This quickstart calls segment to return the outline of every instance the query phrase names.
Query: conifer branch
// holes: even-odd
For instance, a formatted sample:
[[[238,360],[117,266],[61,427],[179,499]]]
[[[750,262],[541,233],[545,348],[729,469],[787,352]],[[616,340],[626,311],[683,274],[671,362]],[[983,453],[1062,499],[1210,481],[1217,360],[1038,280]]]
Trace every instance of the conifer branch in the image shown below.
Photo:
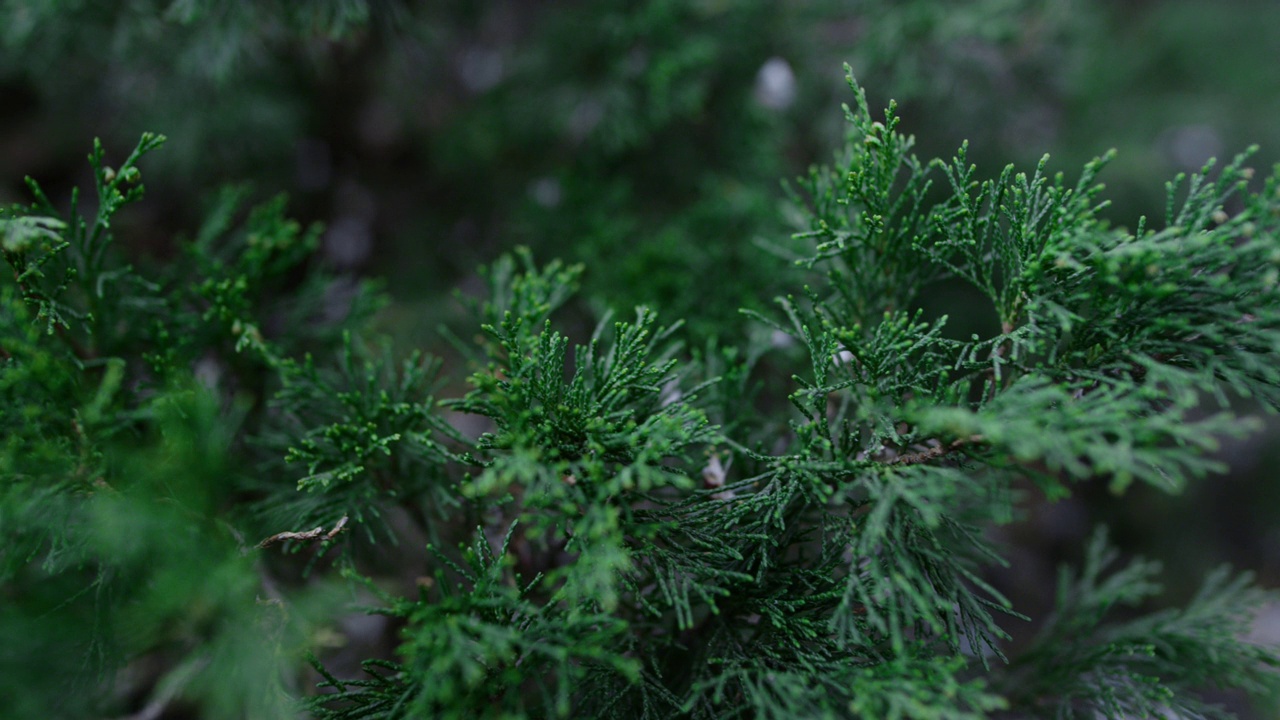
[[[1118,492],[1136,481],[1169,490],[1223,469],[1216,443],[1256,427],[1229,402],[1229,389],[1280,410],[1280,173],[1250,193],[1247,156],[1170,185],[1165,228],[1118,229],[1100,217],[1102,156],[1071,182],[1039,165],[981,176],[962,146],[950,161],[917,159],[892,105],[876,120],[853,80],[847,144],[832,166],[816,168],[791,192],[806,228],[791,240],[800,262],[778,277],[795,285],[774,314],[752,313],[770,340],[689,350],[682,325],[641,304],[624,316],[602,311],[593,330],[565,321],[590,312],[575,299],[584,270],[516,249],[480,272],[489,294],[468,304],[479,337],[467,347],[466,389],[439,377],[443,362],[367,339],[376,299],[357,288],[348,313],[323,312],[336,279],[314,261],[321,231],[290,219],[282,197],[245,210],[245,191],[226,191],[173,268],[139,272],[113,252],[113,214],[143,194],[137,161],[161,139],[147,134],[116,171],[97,142],[91,160],[100,208],[93,218],[59,215],[33,182],[36,208],[0,210],[0,240],[15,274],[0,285],[0,561],[0,625],[47,636],[34,661],[76,658],[81,685],[53,715],[162,717],[183,700],[222,717],[285,717],[303,710],[323,720],[504,717],[665,718],[917,718],[1214,716],[1201,693],[1222,687],[1260,696],[1280,692],[1280,650],[1241,639],[1254,611],[1278,600],[1246,574],[1217,570],[1184,607],[1146,612],[1159,590],[1155,562],[1122,562],[1100,531],[1088,544],[1079,570],[1062,570],[1056,607],[1027,647],[1010,649],[1008,623],[1025,619],[993,579],[1006,558],[989,527],[1017,516],[1016,479],[1030,475],[1050,498],[1102,477]],[[328,590],[338,579],[362,589],[395,642],[344,667],[325,648],[360,645],[335,633]],[[941,282],[966,284],[1000,325],[960,340],[922,305]],[[308,543],[318,552],[254,554],[243,538],[262,537],[256,548]],[[316,677],[300,674],[297,649],[314,645]],[[129,667],[179,667],[142,680],[129,687]],[[400,564],[409,568],[399,589],[381,575]],[[463,433],[468,414],[484,432]]]

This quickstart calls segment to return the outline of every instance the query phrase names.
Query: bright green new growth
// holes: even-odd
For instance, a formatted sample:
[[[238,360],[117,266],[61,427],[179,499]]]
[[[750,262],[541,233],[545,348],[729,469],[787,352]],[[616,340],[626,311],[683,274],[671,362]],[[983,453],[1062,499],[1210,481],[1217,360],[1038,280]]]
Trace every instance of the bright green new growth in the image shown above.
[[[1017,515],[1015,486],[1025,477],[1056,498],[1074,482],[1104,479],[1118,492],[1136,480],[1170,490],[1218,469],[1215,439],[1253,425],[1227,408],[1228,393],[1280,406],[1280,170],[1252,193],[1246,154],[1218,172],[1171,182],[1163,228],[1115,229],[1101,217],[1100,159],[1072,183],[1039,167],[979,181],[962,148],[951,162],[916,160],[891,108],[878,123],[856,85],[847,142],[833,167],[816,169],[792,191],[810,226],[793,238],[795,293],[757,320],[774,331],[776,349],[728,338],[690,354],[647,307],[618,323],[607,313],[582,345],[557,324],[583,270],[514,253],[487,269],[488,298],[472,303],[481,335],[464,346],[472,365],[464,397],[440,400],[439,363],[414,355],[404,362],[360,338],[373,305],[310,262],[319,234],[285,218],[282,199],[243,214],[243,191],[225,192],[178,264],[145,277],[110,253],[112,214],[141,195],[136,160],[161,140],[148,136],[118,171],[106,168],[100,146],[91,155],[101,207],[92,223],[59,213],[34,184],[36,207],[0,209],[0,240],[15,280],[0,287],[0,415],[5,431],[0,502],[0,633],[43,645],[0,657],[0,696],[19,697],[19,717],[120,714],[130,693],[195,706],[206,717],[285,716],[299,701],[314,717],[901,718],[1228,716],[1202,700],[1201,690],[1234,687],[1264,698],[1280,689],[1280,653],[1244,641],[1252,611],[1275,598],[1221,570],[1184,609],[1138,614],[1157,589],[1154,563],[1120,565],[1100,533],[1090,544],[1080,573],[1062,572],[1057,609],[1031,645],[1006,658],[1009,624],[1026,622],[983,573],[1006,562],[984,531]],[[395,657],[371,657],[357,677],[326,662],[319,629],[340,607],[324,590],[340,580],[354,585],[400,628]],[[958,340],[918,307],[940,282],[966,283],[985,299],[990,335]],[[128,687],[128,669],[149,658],[171,668],[154,689]],[[73,677],[78,693],[39,694],[39,676]],[[395,586],[396,561],[426,568],[410,589]],[[759,398],[768,383],[790,382],[789,406]],[[462,413],[482,418],[486,430],[473,439],[455,421]],[[308,651],[326,694],[313,695],[302,661]]]

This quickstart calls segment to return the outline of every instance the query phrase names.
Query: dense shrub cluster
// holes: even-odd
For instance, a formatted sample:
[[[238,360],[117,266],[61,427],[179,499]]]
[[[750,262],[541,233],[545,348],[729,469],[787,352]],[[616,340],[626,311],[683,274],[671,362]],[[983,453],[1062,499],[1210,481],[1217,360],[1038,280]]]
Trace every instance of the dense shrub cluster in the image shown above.
[[[780,297],[754,303],[736,335],[693,334],[645,307],[601,317],[589,335],[564,318],[585,270],[514,251],[486,268],[484,296],[468,300],[473,330],[453,339],[468,366],[465,392],[428,356],[398,352],[371,329],[378,292],[331,274],[316,257],[321,231],[289,219],[282,199],[247,208],[243,189],[223,191],[175,260],[156,270],[131,266],[114,247],[117,212],[142,197],[142,157],[164,141],[150,134],[118,165],[95,145],[90,212],[79,197],[63,212],[31,181],[32,204],[0,209],[0,240],[9,272],[0,283],[0,535],[0,691],[14,717],[170,716],[376,718],[417,717],[845,717],[898,718],[1222,716],[1203,692],[1237,688],[1264,699],[1277,691],[1278,650],[1245,639],[1252,613],[1271,598],[1242,575],[1219,571],[1180,609],[1150,611],[1158,567],[1142,559],[1123,563],[1099,531],[1078,570],[1062,572],[1055,612],[1034,621],[1038,638],[1011,650],[1007,628],[1027,621],[989,578],[1006,551],[988,531],[1016,519],[1029,491],[1062,498],[1080,481],[1174,489],[1223,467],[1211,454],[1218,439],[1255,428],[1229,401],[1243,395],[1273,410],[1280,400],[1280,172],[1256,178],[1248,157],[1169,183],[1166,217],[1117,229],[1101,218],[1103,157],[1072,180],[1039,167],[982,175],[966,158],[920,161],[891,109],[877,120],[856,84],[843,152],[792,187],[792,213],[806,229],[773,242]],[[965,337],[920,305],[942,283],[961,283],[983,299],[963,325],[991,329]],[[385,618],[392,647],[345,655],[352,601]]]

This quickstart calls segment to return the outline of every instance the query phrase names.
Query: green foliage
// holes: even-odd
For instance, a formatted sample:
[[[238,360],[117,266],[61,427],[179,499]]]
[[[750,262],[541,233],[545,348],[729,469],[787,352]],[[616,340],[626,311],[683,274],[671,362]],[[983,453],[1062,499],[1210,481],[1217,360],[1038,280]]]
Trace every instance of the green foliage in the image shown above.
[[[330,275],[313,257],[321,231],[287,218],[282,197],[246,211],[244,189],[225,190],[178,261],[162,271],[135,270],[112,248],[116,214],[142,194],[137,160],[161,140],[151,135],[114,171],[99,144],[90,157],[100,206],[92,220],[59,211],[32,182],[37,205],[2,210],[3,251],[13,275],[0,286],[0,421],[6,432],[0,460],[0,627],[11,640],[0,655],[0,687],[23,718],[182,713],[203,717],[277,717],[301,710],[316,717],[903,718],[1226,716],[1201,693],[1217,687],[1276,694],[1280,651],[1244,639],[1252,611],[1276,600],[1242,575],[1216,572],[1182,610],[1153,608],[1155,566],[1142,560],[1112,572],[1118,554],[1096,536],[1078,573],[1063,571],[1057,609],[1028,648],[1009,644],[1009,624],[1027,622],[991,578],[1009,551],[988,530],[1017,518],[1024,478],[1058,498],[1076,483],[1106,480],[1117,493],[1135,481],[1171,490],[1222,467],[1210,454],[1217,438],[1251,428],[1227,403],[1240,394],[1277,409],[1280,170],[1255,193],[1245,160],[1171,184],[1164,227],[1114,228],[1102,219],[1097,160],[1072,184],[1046,166],[980,180],[963,147],[952,161],[919,161],[891,109],[877,123],[856,84],[846,145],[831,168],[815,169],[791,193],[806,230],[777,246],[800,257],[775,275],[795,292],[744,316],[756,339],[710,341],[694,354],[644,305],[624,322],[605,311],[583,340],[566,317],[583,270],[516,251],[482,271],[489,295],[470,303],[479,338],[460,341],[470,369],[465,393],[438,376],[443,363],[416,353],[405,359],[366,335],[376,298]],[[345,586],[395,631],[387,651],[334,652],[334,586]],[[991,329],[963,340],[921,306],[939,283],[967,284],[984,303],[969,326]],[[653,110],[656,120],[692,111],[681,104]],[[665,73],[699,62],[697,46]],[[791,406],[765,394],[782,385]]]
[[[586,265],[586,299],[599,307],[644,305],[686,321],[686,333],[734,344],[747,325],[738,308],[764,309],[772,295],[785,289],[758,242],[780,234],[775,181],[831,143],[837,124],[822,111],[840,89],[836,64],[844,58],[902,100],[952,93],[966,104],[965,122],[947,118],[961,136],[994,128],[980,98],[1002,102],[1007,91],[991,77],[1054,58],[1080,16],[1093,16],[1077,3],[990,0],[957,8],[940,0],[780,3],[769,0],[527,3],[515,1],[413,3],[396,0],[231,3],[203,0],[64,2],[5,0],[0,5],[0,87],[23,98],[0,116],[44,139],[39,162],[68,168],[83,136],[97,132],[116,145],[132,141],[137,128],[158,128],[184,141],[152,161],[149,177],[163,180],[162,234],[197,222],[200,202],[224,181],[249,175],[266,187],[295,187],[303,217],[345,216],[352,204],[376,210],[375,234],[379,249],[368,261],[391,281],[398,297],[437,305],[459,278],[515,243]]]
[[[1123,621],[1114,617],[1116,608],[1137,607],[1161,591],[1154,579],[1160,564],[1139,559],[1115,569],[1120,554],[1106,544],[1105,533],[1098,531],[1088,545],[1084,564],[1077,576],[1064,567],[1059,583],[1057,607],[1031,648],[1011,666],[1008,689],[1020,702],[1037,707],[1047,716],[1066,718],[1114,717],[1157,710],[1187,718],[1230,717],[1227,712],[1196,699],[1193,688],[1242,688],[1257,694],[1275,693],[1274,674],[1279,659],[1271,651],[1237,640],[1248,632],[1251,616],[1270,598],[1252,585],[1249,573],[1234,575],[1225,566],[1213,572],[1186,606]]]
[[[189,271],[212,266],[213,240],[192,250],[192,260],[150,277],[123,263],[113,247],[115,214],[142,195],[137,160],[163,140],[148,134],[117,170],[106,166],[101,144],[90,156],[99,205],[89,220],[77,214],[74,194],[70,213],[62,215],[32,181],[35,206],[4,208],[5,258],[11,269],[0,288],[4,447],[0,532],[4,535],[2,625],[15,642],[2,654],[4,692],[16,717],[81,717],[119,706],[135,693],[149,695],[157,713],[172,703],[195,704],[209,717],[275,716],[287,711],[297,672],[290,659],[305,642],[305,630],[331,607],[320,586],[284,601],[226,515],[248,468],[238,446],[255,425],[250,396],[220,395],[195,382],[197,364],[227,368],[219,381],[239,393],[262,382],[263,358],[243,362],[227,327],[219,327]],[[266,312],[261,301],[280,276],[298,270],[291,262],[265,268],[262,256],[231,246],[231,265],[258,269],[259,286],[232,309],[247,321]],[[159,673],[138,673],[154,663]],[[275,339],[258,333],[261,346]]]
[[[366,546],[396,539],[383,511],[406,502],[430,507],[432,514],[443,515],[457,504],[441,468],[452,456],[441,440],[455,435],[432,409],[431,395],[439,365],[416,354],[397,366],[386,347],[378,356],[347,336],[332,367],[319,367],[309,354],[300,362],[284,359],[279,372],[282,385],[270,403],[275,414],[257,441],[267,454],[262,467],[264,477],[297,476],[294,466],[305,465],[305,474],[290,483],[260,483],[257,490],[264,495],[254,508],[262,527],[340,527],[343,522],[361,530]]]
[[[574,706],[574,698],[611,691],[609,680],[615,685],[640,680],[639,662],[618,653],[617,644],[627,642],[627,623],[608,612],[569,611],[537,590],[542,576],[529,579],[512,573],[511,539],[515,528],[514,523],[495,551],[482,531],[464,553],[465,568],[441,553],[435,554],[442,566],[431,578],[423,578],[420,600],[386,598],[392,605],[384,612],[405,619],[409,628],[401,648],[406,664],[381,667],[381,672],[394,673],[398,682],[390,684],[380,680],[348,683],[329,677],[328,682],[339,689],[339,694],[314,704],[319,717],[523,717],[541,702],[566,716]],[[459,577],[457,581],[447,576],[446,568]]]
[[[314,71],[327,44],[351,40],[372,27],[398,25],[406,12],[400,3],[389,0],[319,0],[315,2],[224,3],[199,0],[126,0],[49,2],[26,0],[4,0],[0,5],[0,78],[29,81],[49,123],[65,132],[82,116],[95,117],[96,132],[109,132],[116,142],[125,142],[136,127],[160,127],[187,140],[160,162],[164,180],[209,187],[190,178],[226,168],[266,167],[288,159],[288,148],[280,130],[305,124],[308,110],[294,88],[299,77]],[[209,112],[193,112],[192,107],[208,108]]]
[[[27,209],[14,208],[5,213],[4,257],[14,272],[14,278],[26,302],[36,306],[39,319],[43,319],[50,334],[57,328],[76,334],[92,334],[99,342],[111,342],[107,329],[118,325],[119,319],[111,314],[112,306],[99,303],[107,291],[106,284],[130,281],[127,271],[108,273],[104,263],[112,216],[123,206],[141,198],[140,172],[135,164],[144,154],[163,144],[165,137],[147,134],[118,170],[103,166],[104,150],[98,141],[89,157],[94,173],[98,209],[91,222],[77,215],[78,192],[73,192],[71,202],[73,219],[68,223],[55,218],[58,212],[33,180],[27,182],[37,202]],[[77,347],[80,353],[95,354],[98,349],[81,346]]]

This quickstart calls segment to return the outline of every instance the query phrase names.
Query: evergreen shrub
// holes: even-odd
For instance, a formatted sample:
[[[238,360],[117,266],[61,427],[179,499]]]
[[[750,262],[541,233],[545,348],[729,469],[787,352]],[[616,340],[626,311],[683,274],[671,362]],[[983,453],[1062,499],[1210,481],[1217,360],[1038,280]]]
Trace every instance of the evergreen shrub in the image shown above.
[[[1280,171],[1255,179],[1248,155],[1168,183],[1166,217],[1120,229],[1103,218],[1102,156],[1073,180],[1039,166],[983,177],[960,150],[952,160],[918,160],[891,107],[876,121],[856,84],[844,150],[792,187],[793,210],[807,230],[775,243],[779,276],[794,286],[769,312],[750,312],[747,335],[684,347],[681,325],[647,308],[602,317],[590,337],[571,338],[560,320],[585,269],[513,252],[486,268],[487,294],[469,301],[478,335],[454,339],[469,368],[466,392],[454,392],[437,359],[400,354],[370,331],[378,291],[334,277],[314,257],[320,231],[288,219],[283,198],[248,209],[240,187],[214,197],[205,223],[165,268],[133,268],[112,246],[116,213],[142,196],[140,159],[164,140],[149,134],[114,168],[99,144],[91,153],[96,207],[59,210],[32,181],[33,204],[0,209],[2,253],[11,270],[0,285],[0,638],[0,693],[7,717],[630,718],[963,718],[1230,717],[1205,692],[1239,689],[1265,702],[1280,685],[1278,649],[1247,640],[1253,612],[1277,599],[1242,574],[1221,569],[1181,608],[1156,609],[1158,564],[1123,560],[1100,530],[1060,579],[1055,610],[1046,617],[1023,617],[990,578],[1007,560],[992,528],[1017,521],[1029,491],[1061,499],[1074,483],[1147,484],[1171,491],[1224,469],[1217,441],[1255,429],[1241,397],[1272,413],[1280,403]],[[962,323],[991,331],[960,338],[920,306],[933,287],[963,282],[985,299]],[[361,647],[351,603],[385,619],[390,648]],[[1031,621],[1039,634],[1014,648],[1007,629]]]

